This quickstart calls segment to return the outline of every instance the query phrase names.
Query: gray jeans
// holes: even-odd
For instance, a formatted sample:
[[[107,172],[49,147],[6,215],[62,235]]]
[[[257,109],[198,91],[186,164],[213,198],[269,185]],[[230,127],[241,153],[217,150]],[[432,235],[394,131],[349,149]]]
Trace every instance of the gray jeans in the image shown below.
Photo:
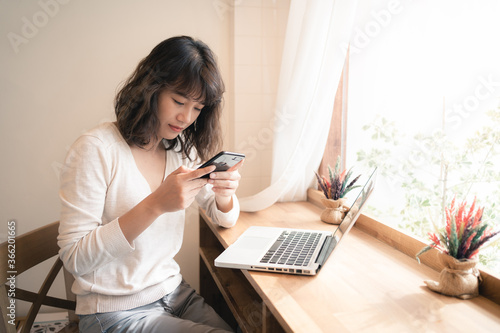
[[[183,280],[177,289],[155,302],[147,305],[124,311],[101,313],[80,316],[79,330],[83,333],[115,333],[132,332],[136,333],[143,332],[147,333],[166,332],[227,332],[232,330],[207,303],[186,283]]]

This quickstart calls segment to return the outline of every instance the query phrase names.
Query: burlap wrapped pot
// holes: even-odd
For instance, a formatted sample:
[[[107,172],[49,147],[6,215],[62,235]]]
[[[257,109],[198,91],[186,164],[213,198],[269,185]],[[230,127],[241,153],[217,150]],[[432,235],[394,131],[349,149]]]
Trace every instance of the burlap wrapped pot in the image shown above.
[[[321,214],[320,219],[324,222],[332,224],[340,224],[344,218],[345,214],[348,210],[348,206],[345,206],[347,199],[341,198],[337,200],[322,198],[321,201],[325,208]]]
[[[427,287],[433,291],[446,295],[456,297],[462,299],[469,299],[479,295],[479,288],[480,276],[476,266],[478,262],[478,258],[462,260],[458,260],[445,253],[440,253],[439,257],[441,262],[445,267],[441,272],[439,278],[439,282],[433,281],[425,281]]]

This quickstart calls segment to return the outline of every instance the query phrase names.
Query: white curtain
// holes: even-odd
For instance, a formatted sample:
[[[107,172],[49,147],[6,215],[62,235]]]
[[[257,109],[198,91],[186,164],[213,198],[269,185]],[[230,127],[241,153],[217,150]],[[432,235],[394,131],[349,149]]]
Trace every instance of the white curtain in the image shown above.
[[[357,0],[291,0],[279,81],[274,129],[273,164],[271,186],[250,197],[240,198],[241,211],[256,211],[264,209],[279,201],[297,201],[306,199],[307,190],[315,180],[314,171],[318,169],[324,150],[329,130],[336,91],[341,75],[345,59],[345,50],[350,38],[356,10]]]

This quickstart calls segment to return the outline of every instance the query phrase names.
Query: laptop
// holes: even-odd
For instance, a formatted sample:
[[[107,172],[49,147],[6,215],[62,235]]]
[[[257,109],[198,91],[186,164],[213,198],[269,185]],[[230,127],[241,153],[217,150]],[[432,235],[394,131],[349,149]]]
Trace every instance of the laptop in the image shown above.
[[[374,188],[376,173],[376,168],[370,175],[339,226],[334,232],[328,231],[258,226],[251,226],[232,244],[215,259],[215,267],[263,271],[269,272],[304,275],[316,275],[330,256],[333,251],[337,249],[340,242],[347,234],[353,226],[359,216]]]

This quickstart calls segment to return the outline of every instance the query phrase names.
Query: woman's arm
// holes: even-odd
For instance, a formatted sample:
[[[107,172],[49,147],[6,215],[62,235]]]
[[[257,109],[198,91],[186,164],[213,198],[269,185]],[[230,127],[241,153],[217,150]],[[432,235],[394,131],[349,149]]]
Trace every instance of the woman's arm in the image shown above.
[[[125,214],[119,218],[119,223],[122,231],[128,241],[132,244],[134,239],[136,238],[145,230],[161,215],[167,212],[171,212],[181,210],[187,208],[194,200],[199,191],[207,184],[208,180],[200,177],[214,170],[215,166],[194,170],[182,166],[167,176],[165,180],[158,189]]]
[[[236,222],[239,216],[239,203],[235,194],[238,187],[241,177],[238,170],[243,164],[243,160],[227,171],[223,172],[214,172],[210,174],[209,184],[201,191],[197,198],[198,203],[216,223],[223,227],[232,227]]]
[[[198,179],[203,175],[213,170],[214,166],[194,171],[181,167],[168,176],[159,188],[148,196],[138,199],[139,203],[130,208],[131,195],[125,192],[110,194],[109,187],[112,182],[122,182],[127,180],[116,178],[117,163],[126,163],[125,155],[110,153],[107,149],[110,143],[104,143],[98,136],[84,135],[76,141],[68,153],[61,175],[61,184],[60,195],[62,206],[58,243],[60,247],[60,256],[68,271],[78,276],[86,274],[113,260],[134,250],[133,240],[145,230],[163,213],[183,209],[189,205],[202,187],[207,184],[207,179]],[[108,216],[112,221],[103,221],[103,215],[109,206],[105,207],[106,202],[111,205],[116,216]]]
[[[109,221],[104,225],[102,219],[108,185],[111,180],[111,174],[112,164],[102,141],[98,136],[84,135],[73,144],[66,157],[65,166],[61,169],[60,182],[60,197],[62,206],[58,239],[58,244],[60,248],[59,254],[68,271],[76,275],[82,275],[90,272],[115,258],[133,250],[129,243],[122,234],[117,220]]]

